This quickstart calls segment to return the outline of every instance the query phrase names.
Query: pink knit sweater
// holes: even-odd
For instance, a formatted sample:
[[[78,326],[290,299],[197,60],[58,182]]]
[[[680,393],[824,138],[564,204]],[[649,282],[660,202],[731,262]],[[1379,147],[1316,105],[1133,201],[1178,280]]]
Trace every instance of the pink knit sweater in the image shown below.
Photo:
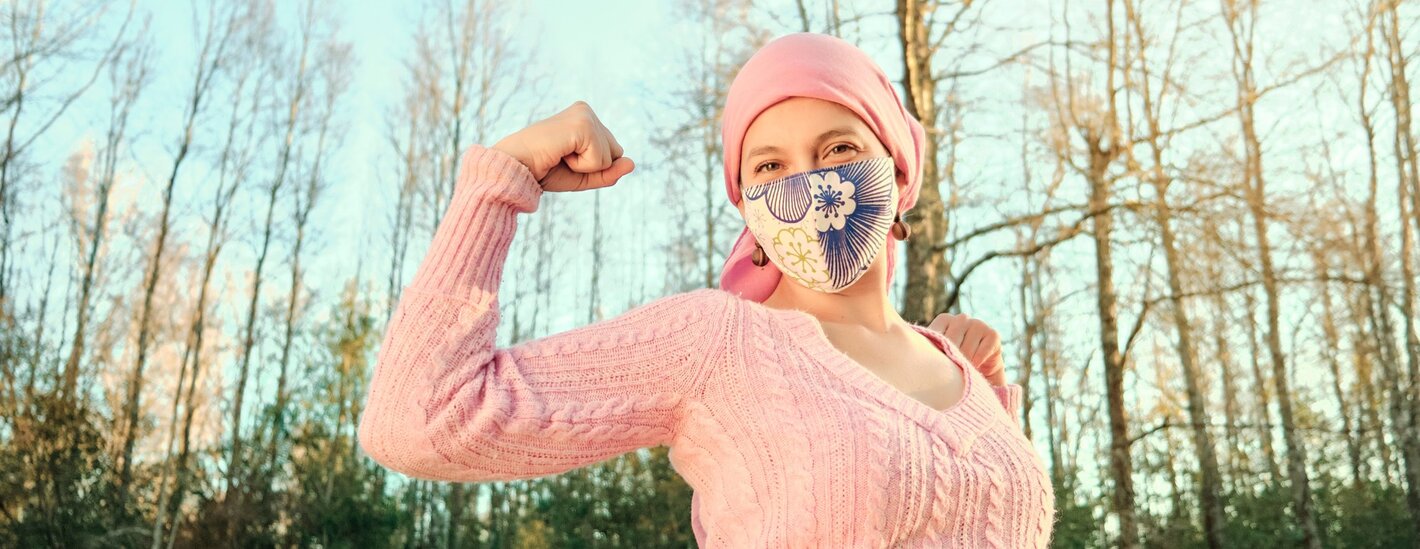
[[[542,190],[524,165],[501,151],[476,145],[467,149],[451,203],[414,278],[404,291],[384,337],[359,430],[361,448],[382,465],[413,477],[452,481],[514,480],[551,475],[603,461],[638,448],[666,445],[674,468],[694,490],[691,509],[694,535],[700,547],[1045,547],[1050,538],[1054,516],[1053,491],[1041,459],[1016,422],[1020,386],[993,389],[948,338],[920,326],[915,329],[939,347],[966,376],[964,397],[941,412],[903,393],[832,346],[814,317],[802,311],[770,308],[718,289],[701,289],[657,299],[610,319],[502,349],[495,346],[500,278],[516,227],[516,213],[536,211]]]

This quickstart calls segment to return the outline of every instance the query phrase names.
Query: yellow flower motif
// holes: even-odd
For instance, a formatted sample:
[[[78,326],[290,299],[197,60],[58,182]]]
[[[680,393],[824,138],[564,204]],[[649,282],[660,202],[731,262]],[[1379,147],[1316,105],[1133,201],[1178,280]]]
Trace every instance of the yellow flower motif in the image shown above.
[[[786,273],[805,286],[815,290],[818,285],[829,282],[829,275],[820,250],[818,236],[801,228],[794,227],[780,230],[772,241],[772,248],[783,264]]]

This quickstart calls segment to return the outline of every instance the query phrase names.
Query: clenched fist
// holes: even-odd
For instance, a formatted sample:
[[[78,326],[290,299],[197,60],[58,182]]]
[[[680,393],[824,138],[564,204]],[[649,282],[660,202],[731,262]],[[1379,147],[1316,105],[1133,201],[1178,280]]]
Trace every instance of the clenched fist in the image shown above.
[[[965,314],[955,315],[948,313],[941,313],[930,323],[929,328],[945,334],[947,338],[954,342],[961,351],[990,383],[998,386],[1006,384],[999,334],[984,322]]]
[[[544,191],[581,191],[611,186],[634,169],[634,164],[630,158],[623,155],[623,149],[611,133],[601,122],[586,102],[579,100],[557,114],[537,122],[502,139],[492,147],[514,157],[527,166]]]

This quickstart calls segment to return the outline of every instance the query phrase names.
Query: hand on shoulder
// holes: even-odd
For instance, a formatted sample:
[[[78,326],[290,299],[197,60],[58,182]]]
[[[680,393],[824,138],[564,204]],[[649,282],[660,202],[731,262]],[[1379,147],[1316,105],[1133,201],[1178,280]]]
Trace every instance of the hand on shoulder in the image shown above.
[[[945,335],[952,341],[991,384],[998,386],[1006,384],[999,334],[982,320],[971,317],[964,313],[957,315],[942,312],[930,323],[929,328]]]

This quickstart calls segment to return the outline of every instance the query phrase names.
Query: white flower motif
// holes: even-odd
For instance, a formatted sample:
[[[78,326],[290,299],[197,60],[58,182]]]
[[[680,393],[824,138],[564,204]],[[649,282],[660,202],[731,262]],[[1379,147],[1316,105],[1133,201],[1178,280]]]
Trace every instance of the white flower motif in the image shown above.
[[[842,229],[847,215],[852,214],[856,208],[855,192],[856,188],[853,182],[841,179],[837,172],[829,171],[825,175],[811,174],[809,183],[814,203],[814,217],[816,229],[821,232]]]

